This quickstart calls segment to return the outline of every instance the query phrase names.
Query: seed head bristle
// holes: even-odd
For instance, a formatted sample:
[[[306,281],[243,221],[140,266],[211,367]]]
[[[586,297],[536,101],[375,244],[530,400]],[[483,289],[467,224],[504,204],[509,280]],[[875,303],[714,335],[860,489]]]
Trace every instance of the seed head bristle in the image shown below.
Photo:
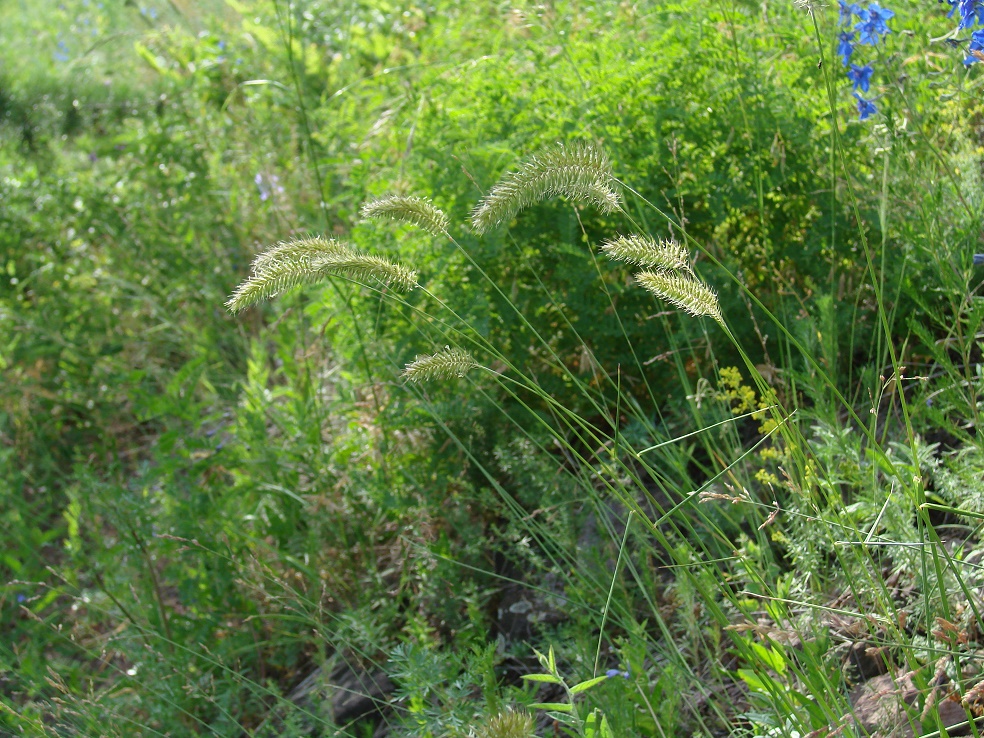
[[[228,310],[237,313],[264,299],[271,298],[295,286],[320,282],[331,276],[342,276],[358,281],[378,281],[403,291],[411,291],[417,284],[417,274],[412,269],[376,256],[363,253],[332,239],[317,237],[278,244],[257,257],[252,264],[254,272],[247,280],[240,284],[226,303]]]
[[[601,248],[610,258],[646,268],[654,268],[659,271],[682,271],[691,272],[690,255],[686,248],[672,240],[664,240],[656,241],[648,236],[632,234],[628,236],[619,236],[604,243]]]
[[[314,236],[309,238],[286,241],[278,243],[256,256],[253,261],[251,266],[254,273],[263,272],[267,267],[280,261],[288,260],[301,261],[326,254],[333,254],[345,249],[344,245],[335,239],[318,236]]]
[[[646,289],[658,297],[696,317],[709,316],[724,326],[723,318],[716,293],[708,286],[694,277],[678,273],[642,271],[636,275],[636,280]]]
[[[471,221],[475,231],[482,234],[513,218],[521,210],[547,198],[563,195],[576,202],[590,202],[606,214],[620,207],[620,196],[614,185],[610,161],[604,151],[591,142],[575,142],[570,144],[559,143],[538,152],[525,161],[517,171],[506,174],[472,212]]]
[[[448,217],[428,199],[414,196],[392,195],[375,200],[365,204],[362,209],[362,216],[368,218],[387,218],[415,225],[435,235],[446,235],[449,224]]]
[[[479,738],[532,738],[534,735],[535,721],[530,713],[508,710],[500,713],[479,729],[478,734]]]
[[[443,350],[431,355],[418,355],[413,362],[408,363],[402,375],[409,381],[414,382],[463,377],[469,370],[480,366],[468,352],[462,349],[446,346]]]

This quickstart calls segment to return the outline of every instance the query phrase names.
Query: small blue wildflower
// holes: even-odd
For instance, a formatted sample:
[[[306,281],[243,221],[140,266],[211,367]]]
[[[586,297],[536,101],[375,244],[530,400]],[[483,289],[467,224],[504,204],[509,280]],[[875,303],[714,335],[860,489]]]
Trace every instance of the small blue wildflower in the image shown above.
[[[968,56],[963,63],[968,66],[977,62],[984,61],[984,28],[974,32],[971,36],[970,44],[968,52]]]
[[[973,254],[973,265],[977,266],[984,265],[984,254]]]
[[[63,40],[59,40],[57,45],[58,51],[55,52],[53,56],[56,61],[61,62],[65,62],[69,60],[68,48],[66,42]]]
[[[227,45],[225,40],[219,40],[217,44],[219,50],[225,50]]]
[[[839,35],[839,41],[836,53],[842,57],[844,66],[848,66],[849,62],[854,50],[854,46],[853,41],[855,34],[854,32],[841,32]]]
[[[860,32],[859,43],[873,45],[877,44],[880,36],[891,32],[885,22],[895,16],[894,12],[888,9],[881,8],[878,4],[873,2],[859,16],[862,20],[854,26]]]
[[[843,0],[839,0],[839,13],[840,11],[839,23],[843,25],[849,25],[854,15],[861,17],[862,10],[857,3],[847,3]]]
[[[873,102],[862,97],[856,92],[853,94],[857,101],[857,109],[859,114],[859,118],[861,121],[865,120],[873,114],[877,113],[877,108]]]
[[[606,677],[610,678],[619,677],[623,678],[628,679],[630,675],[628,671],[624,671],[617,669],[612,669],[606,670]]]
[[[865,92],[869,92],[870,82],[873,73],[873,69],[870,64],[862,67],[852,63],[847,75],[853,84],[853,88],[856,92],[859,88]]]
[[[952,17],[953,13],[957,12],[960,18],[958,29],[963,30],[971,27],[977,23],[984,25],[984,4],[979,0],[948,0],[953,7],[947,17]]]
[[[253,179],[259,191],[261,201],[265,201],[273,194],[283,194],[285,190],[279,183],[279,177],[275,175],[269,176],[269,181],[265,181],[262,173],[257,173]]]
[[[22,603],[26,601],[27,597],[23,594],[19,594],[15,597],[18,603]]]

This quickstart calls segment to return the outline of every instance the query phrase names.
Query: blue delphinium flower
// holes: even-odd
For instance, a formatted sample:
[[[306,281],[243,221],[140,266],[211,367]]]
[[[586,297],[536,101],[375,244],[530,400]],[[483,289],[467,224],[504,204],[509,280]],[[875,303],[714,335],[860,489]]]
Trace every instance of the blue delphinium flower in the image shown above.
[[[984,61],[984,28],[976,31],[972,34],[967,57],[963,63],[968,66],[974,63]]]
[[[851,63],[851,58],[856,47],[854,36],[858,34],[858,44],[875,45],[880,41],[881,37],[891,32],[886,23],[896,14],[890,9],[881,7],[877,2],[871,2],[864,10],[855,4],[847,4],[844,0],[840,0],[840,24],[849,25],[853,17],[857,17],[860,21],[854,25],[854,31],[840,33],[837,49],[837,54],[841,56],[844,66],[848,67],[847,76],[852,83],[854,96],[857,101],[857,108],[860,120],[865,120],[878,111],[873,101],[861,97],[858,91],[869,92],[874,69],[870,64],[862,65]],[[984,0],[948,0],[948,2],[984,2]]]
[[[630,675],[628,671],[624,671],[617,669],[610,669],[606,671],[606,677],[611,678],[619,676],[623,678],[628,679]]]
[[[865,120],[873,114],[877,113],[877,108],[873,102],[864,98],[856,92],[853,94],[857,101],[857,109],[859,114],[859,118],[861,121]]]
[[[847,3],[843,0],[839,0],[839,8],[840,14],[839,23],[843,25],[849,25],[853,16],[860,16],[862,11],[860,7],[857,3]]]
[[[969,28],[978,23],[984,25],[984,3],[979,0],[948,0],[953,7],[948,15],[950,18],[955,11],[959,16],[960,20],[957,28],[961,30]]]
[[[870,87],[870,81],[873,73],[873,69],[869,64],[862,67],[852,63],[847,75],[853,84],[853,88],[856,92],[859,88],[864,92],[868,92]]]
[[[841,32],[839,35],[839,40],[837,48],[837,54],[841,56],[843,61],[843,66],[848,66],[852,53],[853,55],[854,47],[853,41],[855,34],[854,32]]]
[[[855,26],[856,30],[860,32],[859,43],[863,44],[874,45],[878,43],[880,36],[891,32],[885,22],[894,16],[894,12],[888,9],[881,8],[878,4],[873,2],[858,16],[862,19]]]

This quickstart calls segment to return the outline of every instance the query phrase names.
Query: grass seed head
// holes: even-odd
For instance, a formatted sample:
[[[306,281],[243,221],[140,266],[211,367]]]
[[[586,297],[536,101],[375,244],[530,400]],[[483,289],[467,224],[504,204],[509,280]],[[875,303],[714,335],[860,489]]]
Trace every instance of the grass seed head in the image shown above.
[[[568,144],[559,143],[541,150],[525,161],[517,171],[506,174],[472,212],[471,222],[475,231],[482,234],[510,220],[520,211],[547,198],[563,195],[575,202],[589,202],[607,214],[620,207],[620,196],[614,185],[610,161],[604,151],[591,142],[575,142]]]
[[[619,236],[604,243],[601,248],[610,258],[646,268],[651,268],[660,271],[691,271],[690,255],[686,248],[672,240],[663,240],[657,241],[648,236],[632,234],[628,236]]]
[[[256,257],[253,263],[253,273],[247,280],[240,284],[225,304],[232,313],[237,313],[264,299],[270,298],[299,285],[321,282],[331,276],[341,276],[362,282],[377,281],[403,291],[411,291],[417,284],[417,273],[411,269],[383,258],[358,251],[333,239],[313,238],[281,243]]]
[[[431,355],[417,356],[413,362],[407,364],[402,375],[409,381],[414,382],[463,377],[470,369],[480,366],[466,350],[446,346],[443,350]]]
[[[528,713],[508,710],[498,714],[478,731],[479,738],[533,738],[535,725],[533,717]]]
[[[429,200],[421,197],[392,195],[375,200],[365,204],[362,209],[362,216],[368,218],[388,218],[401,222],[413,224],[437,236],[446,235],[449,224],[448,217]]]
[[[696,317],[710,316],[723,325],[723,318],[716,293],[704,283],[692,276],[678,273],[674,274],[662,272],[643,271],[636,275],[636,280],[646,289],[658,297]]]

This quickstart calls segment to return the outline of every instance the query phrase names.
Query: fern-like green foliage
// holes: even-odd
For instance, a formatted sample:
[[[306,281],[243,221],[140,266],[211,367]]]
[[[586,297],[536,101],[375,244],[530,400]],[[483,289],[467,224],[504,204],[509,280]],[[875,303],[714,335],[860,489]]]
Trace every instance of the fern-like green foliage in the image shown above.
[[[499,714],[479,729],[478,734],[479,738],[533,738],[535,724],[533,717],[525,712],[516,712],[508,710]]]
[[[686,248],[672,240],[655,240],[648,236],[632,234],[628,236],[620,236],[604,243],[601,248],[610,258],[646,268],[651,268],[661,271],[691,271],[689,253]]]
[[[517,171],[506,174],[472,212],[471,223],[475,231],[482,234],[510,220],[521,210],[547,198],[563,195],[576,202],[590,202],[606,213],[616,210],[620,205],[620,196],[614,185],[610,161],[604,151],[592,143],[575,142],[567,145],[560,143],[542,150],[525,161]]]
[[[413,382],[462,377],[471,369],[480,366],[468,352],[462,349],[446,346],[443,350],[431,355],[417,356],[414,361],[406,365],[403,375],[407,380]]]
[[[392,195],[375,200],[365,204],[362,209],[362,216],[368,218],[387,218],[415,225],[437,236],[446,235],[449,224],[448,217],[429,200],[421,197]]]
[[[716,293],[708,286],[694,277],[686,274],[661,272],[644,271],[635,275],[636,280],[646,289],[658,297],[696,317],[710,316],[723,325],[723,318]]]
[[[247,280],[240,284],[226,303],[228,310],[237,313],[264,299],[270,298],[295,286],[320,282],[331,276],[342,276],[359,281],[377,281],[403,291],[411,291],[417,284],[417,274],[412,269],[376,256],[363,253],[333,239],[316,237],[280,243],[256,257],[252,265],[253,273]]]

